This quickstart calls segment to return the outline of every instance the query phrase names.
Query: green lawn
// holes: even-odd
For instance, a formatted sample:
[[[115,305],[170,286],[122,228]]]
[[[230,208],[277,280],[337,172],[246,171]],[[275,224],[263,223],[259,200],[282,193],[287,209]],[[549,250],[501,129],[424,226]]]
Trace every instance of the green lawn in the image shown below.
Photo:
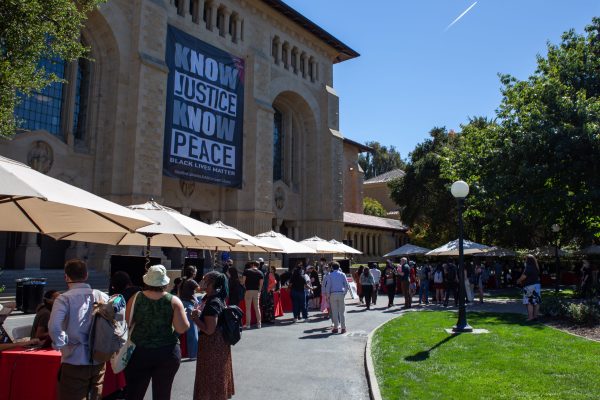
[[[511,287],[513,288],[496,289],[489,292],[486,291],[486,297],[500,299],[522,299],[523,296],[522,289],[518,287]],[[572,299],[575,295],[575,290],[571,288],[563,288],[558,292],[558,297],[565,299]],[[557,296],[554,288],[542,288],[542,300],[546,297],[553,297]]]
[[[468,312],[469,323],[474,327],[488,329],[491,333],[478,335],[471,334],[449,335],[443,330],[453,326],[456,321],[456,314],[451,312],[411,312],[390,322],[377,331],[373,339],[372,354],[382,397],[387,400],[408,399],[598,399],[600,395],[600,343],[575,337],[540,324],[527,325],[523,315]]]

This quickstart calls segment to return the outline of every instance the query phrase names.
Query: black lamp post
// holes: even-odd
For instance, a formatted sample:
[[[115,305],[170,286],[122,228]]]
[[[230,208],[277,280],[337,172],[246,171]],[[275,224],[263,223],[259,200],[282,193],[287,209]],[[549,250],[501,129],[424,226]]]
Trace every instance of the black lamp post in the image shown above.
[[[560,225],[556,223],[551,226],[552,230],[555,234],[556,238],[555,239],[555,255],[556,271],[555,292],[559,294],[560,278],[560,270],[559,247],[559,238],[558,234],[560,230]]]
[[[452,331],[458,333],[463,332],[472,332],[473,328],[467,323],[465,300],[464,260],[463,243],[463,215],[462,217],[464,201],[469,192],[469,187],[467,183],[459,180],[453,183],[451,187],[451,194],[457,199],[458,209],[459,239],[459,269],[458,273],[459,277],[459,307],[458,320],[456,325]]]

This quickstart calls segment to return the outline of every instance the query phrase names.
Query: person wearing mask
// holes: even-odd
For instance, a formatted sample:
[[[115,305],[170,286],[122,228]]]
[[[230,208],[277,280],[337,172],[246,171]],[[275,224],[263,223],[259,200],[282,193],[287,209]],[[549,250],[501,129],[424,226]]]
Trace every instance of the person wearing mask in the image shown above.
[[[235,394],[231,352],[231,345],[225,341],[222,330],[224,321],[223,312],[226,308],[224,300],[228,297],[228,280],[224,275],[216,271],[211,271],[204,276],[200,284],[202,290],[206,293],[200,305],[192,314],[192,319],[200,332],[199,347],[194,386],[193,400],[225,400],[230,398]]]
[[[52,341],[53,347],[61,351],[61,364],[58,376],[58,400],[71,399],[101,399],[105,368],[105,363],[98,363],[90,360],[89,333],[92,323],[93,303],[108,302],[108,295],[98,290],[93,290],[86,282],[88,278],[87,264],[83,261],[78,259],[72,259],[65,262],[64,272],[68,290],[54,300],[48,324],[48,332]]]
[[[181,352],[178,337],[190,328],[183,304],[179,298],[167,292],[166,288],[170,280],[163,265],[154,265],[149,267],[147,273],[143,276],[144,290],[134,295],[128,302],[126,312],[126,320],[131,322],[131,341],[137,345],[125,370],[127,386],[127,400],[143,400],[148,387],[152,380],[152,400],[169,400],[171,396],[171,390],[174,378],[179,368],[181,360]]]
[[[251,325],[251,307],[253,304],[256,317],[256,327],[261,329],[261,315],[259,297],[261,289],[263,285],[264,276],[258,269],[259,263],[256,261],[252,261],[249,268],[244,271],[241,282],[245,289],[244,301],[245,301],[246,324],[245,328],[249,329]]]
[[[383,274],[383,284],[385,285],[388,298],[388,308],[393,306],[397,283],[396,280],[397,273],[394,264],[388,259],[386,267]]]
[[[412,298],[409,285],[410,279],[410,267],[407,258],[403,257],[401,260],[400,266],[398,268],[398,273],[400,278],[401,284],[401,289],[404,296],[404,304],[403,308],[406,309],[411,308],[412,302]]]
[[[350,288],[345,274],[341,272],[339,263],[333,262],[331,265],[332,271],[328,276],[327,283],[325,290],[331,309],[331,314],[333,322],[333,328],[332,333],[338,333],[338,329],[341,328],[341,332],[342,334],[346,333],[345,309],[345,305],[344,301],[346,294]]]
[[[362,288],[366,304],[366,310],[370,310],[370,306],[372,298],[372,292],[375,284],[373,276],[372,276],[368,267],[365,267],[362,274],[360,276],[360,281]]]
[[[308,320],[308,311],[306,305],[306,293],[305,289],[309,288],[308,284],[304,277],[302,269],[300,266],[296,266],[293,271],[290,280],[290,293],[293,309],[293,322],[297,322],[300,318],[301,313],[304,320]]]
[[[43,302],[37,307],[30,335],[30,338],[36,338],[44,342],[44,345],[50,345],[50,339],[48,331],[48,325],[50,318],[52,307],[55,300],[61,294],[56,290],[47,290],[43,296]]]
[[[375,305],[377,300],[379,288],[380,288],[381,275],[381,271],[378,266],[374,266],[374,267],[370,269],[370,272],[373,277],[374,283],[372,294],[372,304]]]
[[[541,296],[540,273],[539,266],[536,258],[531,254],[526,256],[525,265],[525,269],[516,282],[523,287],[523,304],[527,306],[528,316],[527,321],[533,321],[538,318],[539,310],[539,305],[541,302]]]
[[[229,289],[228,300],[229,305],[233,305],[238,306],[244,297],[244,288],[241,283],[239,279],[239,274],[236,267],[231,266],[228,271],[228,285]]]
[[[190,327],[186,333],[186,342],[188,359],[195,360],[198,352],[198,332],[196,326],[192,323],[191,314],[197,304],[196,293],[200,292],[200,287],[195,279],[197,271],[195,265],[184,266],[182,273],[182,280],[179,286],[179,297],[183,304]]]
[[[117,271],[112,275],[111,280],[111,287],[114,294],[121,294],[126,302],[131,298],[131,296],[142,289],[138,286],[134,286],[128,273],[124,271]]]

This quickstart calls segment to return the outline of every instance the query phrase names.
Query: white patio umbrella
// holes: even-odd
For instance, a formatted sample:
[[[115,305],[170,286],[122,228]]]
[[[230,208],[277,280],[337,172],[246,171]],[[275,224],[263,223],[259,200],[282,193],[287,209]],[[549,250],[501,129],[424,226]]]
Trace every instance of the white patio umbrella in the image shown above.
[[[584,255],[600,255],[600,245],[596,245],[594,244],[577,251],[577,254]]]
[[[493,246],[488,250],[484,252],[476,254],[475,256],[478,257],[515,257],[518,255],[515,251],[503,248],[497,246]]]
[[[134,210],[155,222],[134,232],[120,233],[82,233],[74,232],[54,233],[50,235],[58,240],[69,240],[116,245],[147,246],[146,256],[149,261],[150,246],[163,247],[204,249],[222,246],[232,246],[241,241],[241,237],[232,232],[222,229],[218,229],[200,221],[186,216],[173,209],[163,206],[153,201],[142,204],[128,206],[129,210]]]
[[[328,242],[335,246],[340,250],[339,253],[344,254],[363,254],[363,253],[356,249],[334,239],[333,239]]]
[[[447,243],[442,246],[428,252],[424,255],[431,256],[459,256],[459,240],[457,239]],[[463,252],[465,255],[482,253],[490,248],[485,245],[476,243],[468,240],[463,240]]]
[[[22,163],[0,156],[0,226],[1,231],[10,231],[47,233],[58,232],[98,232],[120,234],[122,235],[153,223],[150,219],[132,210],[102,198],[91,193],[36,171]]]
[[[339,253],[339,248],[335,245],[317,236],[313,236],[313,237],[305,239],[299,242],[315,250],[316,253],[321,254],[334,254]]]
[[[213,249],[218,251],[239,252],[281,252],[282,248],[271,244],[261,239],[245,233],[225,224],[221,220],[211,224],[212,227],[230,232],[240,237],[243,240],[232,246],[219,246]]]
[[[425,254],[432,250],[429,249],[410,244],[406,244],[384,255],[384,257],[395,257],[407,255],[420,255]]]
[[[301,243],[288,238],[284,235],[273,231],[269,231],[256,235],[255,237],[260,239],[265,242],[273,246],[280,248],[282,253],[291,254],[314,254],[317,252],[315,250]]]

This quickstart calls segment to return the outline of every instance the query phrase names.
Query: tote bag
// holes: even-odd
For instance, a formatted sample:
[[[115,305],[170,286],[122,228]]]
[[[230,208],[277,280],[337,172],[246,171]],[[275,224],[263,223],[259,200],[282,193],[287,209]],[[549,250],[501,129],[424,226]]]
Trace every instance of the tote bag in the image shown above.
[[[115,374],[122,372],[126,367],[131,358],[136,346],[131,340],[133,332],[132,322],[135,308],[135,304],[137,297],[140,292],[137,292],[134,296],[132,303],[132,307],[131,311],[127,325],[130,327],[127,333],[127,340],[124,346],[122,346],[120,350],[112,356],[111,361],[110,359],[112,369]]]

